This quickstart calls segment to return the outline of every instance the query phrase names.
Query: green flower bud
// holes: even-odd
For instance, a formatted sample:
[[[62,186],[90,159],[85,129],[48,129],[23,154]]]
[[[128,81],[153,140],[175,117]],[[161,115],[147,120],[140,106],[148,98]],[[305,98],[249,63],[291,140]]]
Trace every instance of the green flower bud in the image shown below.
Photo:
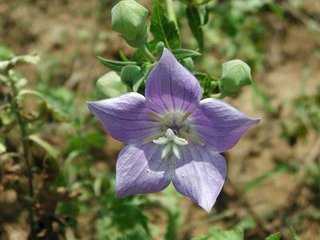
[[[188,68],[190,71],[194,71],[194,63],[192,58],[190,57],[186,57],[188,58],[184,58],[182,61],[184,66]]]
[[[219,84],[220,92],[225,96],[231,96],[237,94],[241,88],[242,87],[246,85],[250,85],[252,83],[251,72],[249,65],[244,62],[240,60],[232,60],[223,64],[222,69],[222,75],[220,81],[219,79]]]
[[[140,47],[146,43],[148,34],[147,28],[147,24],[148,10],[144,7],[136,2],[135,0],[122,0],[112,8],[112,29],[120,33],[132,47]]]
[[[161,55],[165,47],[165,44],[161,41],[160,41],[156,44],[155,51],[157,55]]]
[[[122,82],[123,82],[132,87],[143,75],[140,67],[135,65],[128,65],[124,67],[123,66],[121,73],[121,78]]]
[[[110,71],[98,79],[96,84],[98,91],[102,93],[105,97],[109,97],[110,98],[119,96],[127,92],[127,88],[126,87],[122,82],[120,77],[116,72],[112,71]]]

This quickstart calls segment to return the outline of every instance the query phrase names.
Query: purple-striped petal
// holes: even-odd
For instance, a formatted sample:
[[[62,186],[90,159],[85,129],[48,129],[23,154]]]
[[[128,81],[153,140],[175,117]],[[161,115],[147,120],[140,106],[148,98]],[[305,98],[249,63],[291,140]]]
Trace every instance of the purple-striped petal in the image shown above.
[[[261,120],[247,117],[246,115],[228,104],[219,100],[211,99],[205,99],[200,102],[198,109],[194,111],[191,117],[192,125],[195,130],[204,143],[209,145],[214,150],[218,152],[223,152],[233,147],[238,141],[243,134],[251,127],[259,122]]]
[[[90,111],[99,119],[103,126],[105,130],[111,134],[113,138],[126,143],[130,143],[140,141],[157,133],[158,133],[159,125],[158,123],[153,121],[149,116],[150,112],[146,106],[146,102],[144,96],[137,93],[129,93],[118,97],[110,99],[92,102],[88,103]]]
[[[223,156],[206,148],[199,145],[189,145],[181,149],[181,159],[177,161],[177,165],[173,179],[173,183],[177,191],[188,197],[194,202],[204,209],[209,212],[214,204],[223,186],[226,175],[226,163]]]
[[[200,85],[197,79],[184,67],[180,64],[169,50],[165,49],[158,63],[151,73],[147,81],[145,94],[146,98],[150,104],[152,106],[159,112],[164,112],[172,110],[190,111],[200,100],[202,95]]]
[[[127,145],[120,153],[117,161],[116,172],[116,191],[118,197],[123,197],[138,194],[156,192],[160,191],[166,187],[170,182],[171,176],[169,162],[161,160],[161,146],[151,143],[142,145]]]

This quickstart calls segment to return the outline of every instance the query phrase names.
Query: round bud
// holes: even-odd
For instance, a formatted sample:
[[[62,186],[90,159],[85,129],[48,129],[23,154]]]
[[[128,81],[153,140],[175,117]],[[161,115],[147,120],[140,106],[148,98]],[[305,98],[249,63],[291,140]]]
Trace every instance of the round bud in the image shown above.
[[[146,43],[148,34],[147,27],[147,23],[148,11],[146,8],[139,4],[134,0],[122,0],[112,8],[112,28],[116,31],[121,34],[124,39],[133,47],[139,47]]]
[[[127,88],[126,87],[122,82],[120,77],[116,72],[112,71],[109,72],[102,76],[97,80],[96,84],[98,91],[104,95],[106,97],[110,98],[119,96],[127,92]]]
[[[250,85],[252,81],[251,74],[251,70],[248,64],[240,60],[232,60],[223,64],[222,69],[222,75],[219,81],[219,85],[220,91],[223,95],[227,96],[231,96],[237,94],[241,88],[242,87],[246,85]]]
[[[128,65],[124,67],[123,66],[121,73],[121,78],[122,82],[123,82],[128,85],[132,87],[143,75],[140,67],[135,65]]]

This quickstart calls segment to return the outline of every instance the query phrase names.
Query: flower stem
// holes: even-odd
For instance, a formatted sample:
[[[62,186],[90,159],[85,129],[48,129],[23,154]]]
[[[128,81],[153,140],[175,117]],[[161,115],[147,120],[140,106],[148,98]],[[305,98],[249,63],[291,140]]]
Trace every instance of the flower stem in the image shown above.
[[[156,60],[155,58],[148,48],[146,44],[144,45],[143,45],[141,49],[144,54],[147,58],[153,62]]]
[[[173,1],[171,0],[166,0],[166,6],[168,14],[169,19],[175,23],[175,24],[177,28],[177,20],[173,6]]]
[[[28,189],[29,193],[30,203],[28,203],[29,221],[31,233],[30,232],[30,236],[31,240],[36,238],[35,227],[34,215],[33,206],[34,193],[33,180],[30,158],[30,151],[27,132],[26,123],[24,122],[19,110],[18,101],[17,103],[18,90],[16,87],[14,80],[8,75],[9,69],[5,70],[5,74],[9,80],[12,94],[11,105],[12,110],[15,116],[19,126],[23,150],[23,154],[27,170],[28,185]]]

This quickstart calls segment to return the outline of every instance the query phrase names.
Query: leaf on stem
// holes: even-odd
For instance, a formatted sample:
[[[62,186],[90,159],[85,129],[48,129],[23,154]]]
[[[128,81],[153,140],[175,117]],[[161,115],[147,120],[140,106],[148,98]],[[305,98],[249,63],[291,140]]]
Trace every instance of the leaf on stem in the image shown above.
[[[120,61],[107,59],[99,56],[97,57],[101,63],[112,70],[119,72],[121,72],[122,68],[128,65],[137,65],[137,63],[132,61]]]
[[[197,6],[189,4],[186,10],[186,12],[188,23],[192,33],[196,40],[201,51],[204,47],[204,36],[202,26],[203,25],[202,20],[199,9]]]
[[[165,43],[166,47],[173,49],[181,47],[180,46],[180,38],[178,30],[175,23],[174,22],[169,20],[167,16],[164,14],[166,13],[165,9],[162,5],[159,0],[156,0],[152,1],[152,12],[151,25],[150,30],[154,37],[157,42],[161,41]]]
[[[53,159],[57,159],[59,155],[59,151],[50,144],[41,138],[39,135],[33,134],[28,137],[31,141],[35,143],[46,151],[47,154]]]

